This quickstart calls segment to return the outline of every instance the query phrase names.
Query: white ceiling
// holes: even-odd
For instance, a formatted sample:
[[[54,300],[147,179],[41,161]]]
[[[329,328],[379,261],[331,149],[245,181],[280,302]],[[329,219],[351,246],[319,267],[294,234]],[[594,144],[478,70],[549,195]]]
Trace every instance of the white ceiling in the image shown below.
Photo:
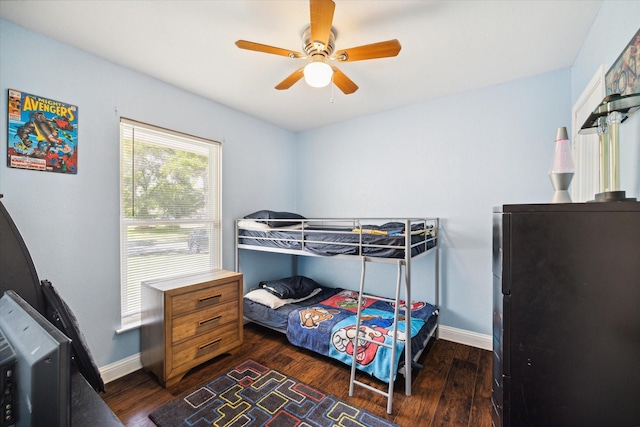
[[[398,57],[335,64],[360,87],[354,94],[345,95],[336,88],[312,89],[301,80],[289,90],[279,91],[273,87],[303,64],[304,60],[238,49],[233,43],[242,39],[302,52],[300,33],[309,22],[309,5],[307,0],[119,1],[64,1],[0,0],[0,17],[65,43],[295,132],[302,131],[349,119],[571,66],[603,0],[475,0],[471,1],[397,0],[337,0],[333,23],[337,32],[336,50],[397,38],[403,47]]]

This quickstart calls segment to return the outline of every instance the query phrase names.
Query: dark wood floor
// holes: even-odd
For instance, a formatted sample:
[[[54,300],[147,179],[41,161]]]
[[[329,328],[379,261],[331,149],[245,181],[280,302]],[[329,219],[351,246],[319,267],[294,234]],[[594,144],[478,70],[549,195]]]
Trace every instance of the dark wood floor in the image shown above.
[[[249,358],[307,383],[405,427],[454,426],[491,426],[491,352],[442,340],[437,340],[421,358],[424,367],[415,373],[412,396],[404,396],[403,379],[396,381],[392,415],[386,414],[386,397],[357,386],[353,397],[348,396],[350,367],[289,344],[284,335],[253,324],[246,324],[244,331],[244,343],[239,354],[222,356],[192,371],[177,384],[166,389],[160,386],[154,377],[144,371],[138,371],[107,384],[107,393],[101,396],[126,426],[154,426],[147,416],[152,410],[231,368],[242,360]],[[357,379],[379,386],[384,385],[361,375]]]

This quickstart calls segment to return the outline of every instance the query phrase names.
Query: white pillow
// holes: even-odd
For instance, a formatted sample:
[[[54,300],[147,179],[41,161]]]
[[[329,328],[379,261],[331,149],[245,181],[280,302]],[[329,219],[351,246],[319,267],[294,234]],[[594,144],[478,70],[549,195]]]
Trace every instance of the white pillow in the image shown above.
[[[238,227],[242,229],[252,230],[257,231],[266,231],[270,229],[270,228],[266,223],[257,221],[247,220],[242,220],[238,221]]]
[[[285,226],[278,226],[277,224],[273,227],[271,227],[267,224],[263,222],[251,220],[238,220],[238,228],[256,231],[268,231],[274,228],[291,229],[295,230],[304,228],[302,223],[298,224],[294,224]],[[306,228],[306,223],[304,227]]]
[[[314,296],[323,290],[321,288],[317,288],[312,291],[309,295],[303,298],[297,299],[281,299],[264,289],[260,288],[249,292],[244,297],[254,302],[262,304],[271,308],[276,309],[283,306],[287,304],[299,302],[303,301]]]

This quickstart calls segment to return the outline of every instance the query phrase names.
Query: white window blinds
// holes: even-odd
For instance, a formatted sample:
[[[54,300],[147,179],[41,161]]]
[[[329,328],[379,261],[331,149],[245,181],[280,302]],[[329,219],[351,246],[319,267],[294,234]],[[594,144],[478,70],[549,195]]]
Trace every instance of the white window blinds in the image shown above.
[[[206,272],[221,268],[220,197],[220,183],[221,143],[191,136],[121,118],[120,128],[121,162],[121,183],[120,187],[121,203],[121,312],[123,329],[139,322],[141,305],[141,283],[150,280]]]

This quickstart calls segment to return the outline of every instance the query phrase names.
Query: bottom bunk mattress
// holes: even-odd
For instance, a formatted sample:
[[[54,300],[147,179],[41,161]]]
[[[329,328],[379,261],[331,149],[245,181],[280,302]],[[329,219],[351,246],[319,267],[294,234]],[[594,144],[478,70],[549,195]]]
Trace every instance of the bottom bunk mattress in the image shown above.
[[[256,323],[281,332],[286,333],[289,315],[290,312],[296,309],[311,306],[329,298],[344,290],[340,288],[332,288],[319,285],[320,292],[303,301],[288,303],[279,307],[275,307],[267,301],[257,302],[245,297],[243,300],[243,314],[246,319]]]
[[[395,304],[368,298],[364,296],[362,318],[359,335],[368,337],[371,341],[360,341],[356,358],[358,369],[386,382],[390,381],[391,363],[395,367],[391,381],[395,380],[399,367],[403,366],[405,343],[407,338],[411,339],[412,360],[423,350],[437,323],[438,309],[427,302],[413,302],[411,306],[411,322],[408,328],[404,317],[401,310],[400,320],[397,325],[398,335],[394,360],[392,357],[392,350]],[[344,290],[318,303],[291,310],[288,315],[287,338],[292,344],[308,349],[351,365],[353,358],[353,339],[356,334],[356,319],[358,292]]]

